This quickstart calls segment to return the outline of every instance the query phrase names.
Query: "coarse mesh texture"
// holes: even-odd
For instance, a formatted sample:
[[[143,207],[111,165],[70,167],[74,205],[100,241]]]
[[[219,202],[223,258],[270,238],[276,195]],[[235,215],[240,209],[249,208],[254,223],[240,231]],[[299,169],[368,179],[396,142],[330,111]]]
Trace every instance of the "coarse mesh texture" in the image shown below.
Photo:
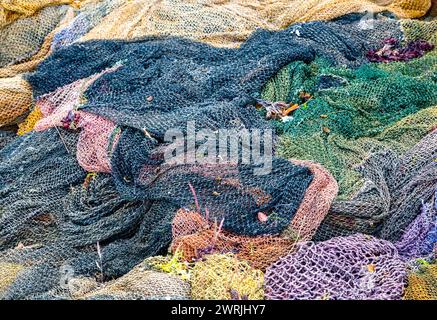
[[[421,200],[426,201],[432,197],[436,184],[436,172],[435,159],[437,152],[437,129],[424,138],[400,159],[390,151],[377,152],[358,168],[367,177],[368,181],[357,195],[348,200],[334,202],[326,218],[316,233],[315,239],[325,239],[337,235],[345,235],[360,231],[371,234],[376,234],[381,238],[393,241],[399,240],[403,232],[420,212]]]
[[[400,299],[403,293],[406,282],[407,274],[406,268],[392,243],[369,236],[360,234],[346,237],[336,237],[324,242],[302,244],[296,251],[279,260],[267,269],[265,276],[265,294],[267,299],[319,299],[326,300],[331,299],[335,300],[356,299],[360,300],[377,299]]]
[[[32,104],[32,89],[28,82],[19,75],[11,78],[0,78],[0,127],[12,124],[15,121],[29,110]]]
[[[401,27],[403,31],[405,37],[407,41],[420,40],[425,40],[437,46],[437,21],[434,20],[432,21],[404,20],[401,20]]]
[[[262,271],[252,268],[247,262],[239,260],[231,254],[214,254],[205,257],[203,261],[196,262],[195,266],[191,269],[191,295],[194,300],[259,300],[264,298],[264,294],[263,285],[264,275]]]
[[[183,0],[164,0],[152,1],[146,4],[141,0],[133,0],[125,3],[103,19],[100,23],[81,39],[81,41],[100,39],[132,39],[147,36],[178,36],[208,43],[220,47],[237,47],[244,41],[258,28],[273,30],[278,30],[288,27],[291,23],[321,20],[330,20],[349,13],[369,11],[375,13],[388,10],[403,18],[416,18],[425,15],[431,5],[431,0],[395,0],[391,1],[347,0],[296,0],[288,1],[266,0],[257,1],[241,0],[236,1],[226,0],[187,1]]]
[[[415,272],[411,272],[408,277],[408,285],[405,291],[404,299],[409,300],[437,300],[437,264],[434,264],[429,265],[425,266],[421,266],[419,270]]]
[[[300,92],[311,92],[314,98],[296,110],[286,122],[277,123],[277,128],[282,134],[278,148],[279,154],[287,158],[308,159],[320,163],[332,173],[339,183],[339,196],[326,220],[319,232],[319,240],[328,239],[334,236],[350,234],[355,232],[374,233],[381,220],[388,215],[391,206],[396,207],[395,203],[406,200],[407,194],[399,194],[397,200],[392,192],[388,199],[387,188],[389,192],[399,190],[392,187],[394,181],[407,181],[415,175],[419,179],[418,170],[432,170],[431,164],[435,150],[431,141],[431,146],[421,143],[414,150],[423,162],[413,170],[396,172],[396,159],[393,154],[403,155],[424,137],[437,124],[436,111],[437,93],[434,73],[437,66],[435,50],[424,57],[407,63],[369,64],[356,69],[326,67],[324,60],[317,60],[309,66],[296,61],[283,69],[265,86],[262,96],[264,100],[277,101],[298,102]],[[394,225],[399,229],[396,235],[385,235],[396,241],[400,234],[419,212],[420,199],[411,201],[409,211],[405,215],[403,223]],[[432,194],[432,180],[421,182],[416,191],[421,193],[426,202]],[[398,180],[388,177],[387,172],[393,177],[397,175],[406,177]],[[353,198],[352,202],[345,202]],[[387,167],[383,168],[383,162]]]
[[[56,6],[52,7],[48,7],[43,9],[36,14],[28,18],[20,19],[9,25],[1,29],[0,36],[0,67],[3,67],[24,61],[38,52],[46,37],[60,22],[67,11],[67,7],[63,6]]]
[[[25,18],[37,15],[40,11],[44,11],[45,7],[67,4],[79,3],[83,0],[17,0],[0,0],[0,29],[18,20],[24,20]]]
[[[411,224],[407,228],[399,241],[395,243],[399,253],[404,259],[418,258],[427,256],[433,252],[434,246],[437,242],[437,207],[435,203],[435,195],[434,199],[428,203],[423,203],[421,212]]]
[[[88,292],[84,293],[83,287],[80,280],[73,279],[68,282],[73,291],[73,295],[75,299],[83,299],[92,300],[97,299],[134,300],[154,300],[163,299],[167,300],[174,299],[183,300],[190,299],[190,284],[174,275],[154,271],[146,270],[140,265],[134,268],[125,275],[115,280],[100,285],[101,288]],[[75,292],[74,288],[80,289]],[[99,287],[98,282],[95,287]],[[85,282],[88,286],[90,285]]]
[[[307,241],[312,239],[323,220],[327,214],[331,205],[337,194],[338,190],[338,186],[336,181],[332,175],[323,167],[319,164],[310,161],[300,160],[292,160],[293,163],[308,167],[313,175],[313,179],[306,192],[303,200],[289,226],[283,231],[282,236],[300,241]]]
[[[172,228],[173,240],[171,247],[171,251],[175,253],[180,251],[184,260],[191,262],[198,260],[211,253],[234,253],[238,259],[247,261],[253,267],[257,269],[264,270],[271,264],[281,257],[286,255],[293,250],[294,242],[288,239],[278,237],[266,236],[250,237],[244,236],[240,236],[222,230],[218,230],[218,225],[211,225],[208,220],[198,213],[184,210],[179,210],[174,219]]]

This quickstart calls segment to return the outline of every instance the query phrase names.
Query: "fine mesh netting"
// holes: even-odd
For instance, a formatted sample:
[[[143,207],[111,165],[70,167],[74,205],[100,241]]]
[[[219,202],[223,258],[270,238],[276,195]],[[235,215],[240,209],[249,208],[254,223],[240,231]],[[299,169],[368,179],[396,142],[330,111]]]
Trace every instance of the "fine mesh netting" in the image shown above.
[[[28,18],[18,20],[12,24],[1,29],[0,38],[0,67],[4,67],[8,65],[17,63],[27,59],[38,51],[48,33],[56,27],[61,20],[66,11],[67,8],[63,6],[55,6],[53,7],[48,7],[40,11],[35,15]]]
[[[176,0],[0,1],[0,91],[0,299],[228,299],[435,299],[435,280],[437,159],[436,20],[412,20],[426,15],[432,1],[395,0],[187,1]],[[215,144],[207,150],[199,137],[225,143],[225,151],[230,152],[233,135],[241,148],[231,160],[208,162],[221,145]],[[187,136],[186,143],[170,163],[168,149],[177,135]],[[257,155],[245,159],[257,141],[264,145]],[[240,133],[250,134],[252,140],[244,140]],[[231,137],[220,136],[225,129]]]
[[[32,104],[32,88],[20,75],[10,78],[0,78],[0,127],[11,124],[26,112]]]
[[[324,242],[303,244],[296,252],[280,259],[268,268],[265,275],[265,290],[267,299],[312,299],[324,300],[365,299],[398,299],[402,296],[407,276],[407,271],[394,246],[389,242],[364,235],[358,234],[353,236],[333,238]]]
[[[245,40],[258,28],[273,30],[278,30],[288,27],[291,23],[321,20],[330,20],[349,13],[369,11],[375,13],[387,10],[392,12],[402,18],[414,18],[424,16],[431,6],[431,0],[395,0],[391,1],[369,0],[364,1],[352,0],[309,0],[278,1],[274,0],[249,1],[245,0],[232,1],[228,0],[191,1],[177,0],[163,0],[146,3],[140,0],[133,0],[125,3],[103,19],[100,23],[81,39],[81,41],[100,39],[132,39],[147,36],[178,36],[204,42],[221,47],[237,47]]]
[[[49,8],[51,6],[55,6],[65,4],[80,4],[81,0],[0,0],[0,29],[16,21],[24,20],[28,17],[32,17],[37,16],[40,11],[44,11],[45,8]],[[50,23],[50,21],[45,21],[46,23]]]
[[[30,85],[23,78],[23,73],[33,70],[48,54],[50,50],[50,44],[53,38],[56,28],[64,26],[71,18],[72,11],[67,11],[67,7],[63,6],[54,6],[45,8],[28,18],[18,20],[11,24],[0,30],[0,127],[22,121],[31,108],[32,98],[32,93]]]

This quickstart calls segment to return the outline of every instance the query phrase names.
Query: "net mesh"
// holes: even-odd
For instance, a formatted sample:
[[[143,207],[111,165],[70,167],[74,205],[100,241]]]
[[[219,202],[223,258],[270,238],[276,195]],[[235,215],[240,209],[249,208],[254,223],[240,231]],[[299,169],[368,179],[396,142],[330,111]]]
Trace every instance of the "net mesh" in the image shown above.
[[[265,291],[267,299],[308,299],[331,300],[357,299],[361,300],[374,299],[400,299],[403,293],[407,275],[405,266],[399,257],[396,249],[390,242],[363,235],[358,234],[353,236],[333,238],[324,242],[302,244],[296,252],[280,259],[267,269],[265,276]]]
[[[404,45],[413,40],[436,45],[436,21],[396,20],[390,13],[375,14],[387,10],[402,18],[423,17],[432,1],[392,0],[354,1],[159,1],[87,0],[78,11],[59,5],[63,1],[0,1],[0,28],[10,34],[27,34],[4,38],[5,44],[14,44],[13,49],[0,48],[0,127],[21,121],[31,109],[26,121],[19,124],[19,138],[9,131],[0,131],[0,299],[264,299],[348,299],[401,299],[411,258],[430,259],[436,246],[435,210],[437,138],[436,49],[406,63],[368,64],[366,54],[390,37]],[[201,129],[264,130],[275,128],[279,135],[278,156],[272,158],[272,172],[266,176],[254,175],[255,164],[196,164],[170,165],[164,164],[165,132],[175,128],[188,135],[188,122],[195,120],[194,133]],[[435,274],[412,268],[405,297],[433,297]],[[4,3],[19,5],[23,9],[10,8],[4,20]],[[55,20],[41,15],[63,11]],[[356,232],[372,234],[393,241],[379,240]],[[174,255],[162,257],[169,250]],[[369,11],[363,14],[342,14]]]
[[[18,20],[23,20],[28,17],[32,17],[36,15],[41,11],[44,11],[44,9],[49,7],[64,4],[71,4],[75,3],[77,6],[82,0],[19,0],[2,0],[0,3],[0,28],[3,28],[8,25]]]
[[[264,275],[261,271],[253,268],[246,262],[237,259],[231,254],[214,254],[205,257],[205,260],[196,263],[191,272],[191,282],[192,298],[200,300],[258,300],[263,299],[264,295],[263,285]]]
[[[376,13],[387,10],[392,12],[402,18],[414,18],[424,16],[431,6],[431,0],[396,0],[392,1],[324,0],[302,0],[284,1],[268,0],[254,1],[240,0],[236,1],[224,0],[193,1],[171,0],[154,1],[146,4],[140,0],[133,0],[125,3],[103,19],[100,23],[81,39],[81,41],[96,39],[130,39],[148,36],[178,36],[204,42],[221,47],[233,47],[238,46],[245,40],[258,28],[273,30],[280,30],[293,23],[320,20],[330,20],[349,13],[367,11]]]
[[[408,286],[406,289],[404,299],[409,300],[437,300],[437,265],[435,264],[426,266],[422,266],[417,272],[413,272],[409,274],[408,279]]]

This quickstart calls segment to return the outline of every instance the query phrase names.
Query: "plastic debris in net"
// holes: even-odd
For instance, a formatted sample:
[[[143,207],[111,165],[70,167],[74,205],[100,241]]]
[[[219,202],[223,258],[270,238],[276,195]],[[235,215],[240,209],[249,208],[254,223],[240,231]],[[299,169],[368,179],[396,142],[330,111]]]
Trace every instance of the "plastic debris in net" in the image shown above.
[[[258,28],[273,30],[283,29],[295,23],[322,20],[331,20],[349,13],[358,12],[369,12],[376,13],[384,11],[390,11],[402,18],[417,18],[425,15],[431,6],[431,0],[396,0],[384,3],[371,0],[321,0],[259,1],[248,0],[228,1],[192,1],[176,0],[156,1],[145,5],[143,0],[133,0],[125,3],[105,17],[100,23],[80,40],[84,41],[102,39],[133,39],[148,36],[176,36],[204,42],[219,47],[237,47],[249,37]],[[332,40],[337,42],[340,37]]]
[[[203,300],[258,300],[263,299],[264,295],[263,284],[264,275],[262,271],[252,268],[247,262],[239,260],[231,254],[214,254],[206,256],[202,261],[198,261],[191,270],[191,295],[192,299]]]
[[[333,300],[356,299],[360,300],[375,299],[380,299],[384,300],[401,298],[406,284],[407,273],[406,267],[393,244],[384,240],[380,240],[368,235],[357,234],[352,236],[333,238],[324,242],[302,244],[297,251],[279,260],[267,269],[265,276],[265,293],[267,299],[306,299]]]
[[[405,291],[404,300],[437,300],[437,264],[427,264],[420,267],[419,270],[411,272],[408,277],[408,285]]]

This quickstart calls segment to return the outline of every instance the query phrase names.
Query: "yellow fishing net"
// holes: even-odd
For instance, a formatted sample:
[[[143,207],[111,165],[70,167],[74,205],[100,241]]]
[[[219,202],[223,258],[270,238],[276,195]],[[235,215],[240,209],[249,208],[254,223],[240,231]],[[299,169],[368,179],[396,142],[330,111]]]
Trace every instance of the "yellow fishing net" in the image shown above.
[[[406,289],[404,299],[409,300],[437,300],[437,264],[433,264],[426,266],[421,266],[419,271],[410,274],[408,278],[408,286]]]
[[[208,300],[212,299],[225,300],[236,300],[243,299],[256,300],[263,299],[264,295],[263,287],[264,275],[262,271],[252,268],[247,262],[239,260],[231,254],[215,254],[206,257],[206,260],[197,262],[191,272],[191,287],[193,299]]]
[[[0,263],[0,298],[5,289],[6,290],[10,285],[11,285],[16,278],[19,272],[20,273],[24,268],[24,267],[18,264],[8,263]]]
[[[15,21],[15,20],[30,16],[34,14],[41,9],[48,6],[58,5],[65,4],[71,4],[79,7],[81,0],[0,0],[0,28],[5,26]]]
[[[42,119],[43,115],[38,106],[35,106],[35,107],[29,114],[24,121],[18,124],[18,129],[17,134],[19,135],[23,135],[31,131],[37,122],[41,119]]]
[[[23,79],[22,74],[33,71],[37,66],[41,62],[51,53],[51,43],[55,34],[69,23],[74,17],[73,9],[70,9],[65,16],[57,28],[48,34],[37,53],[30,58],[22,62],[0,68],[0,127],[8,125],[22,119],[20,117],[30,110],[32,102],[32,93],[31,86]],[[24,131],[30,131],[34,126],[29,127],[29,123],[35,123],[31,121],[25,125],[28,129]]]
[[[96,39],[129,39],[146,36],[179,36],[208,43],[215,46],[224,47],[237,47],[257,28],[276,30],[282,29],[293,23],[320,20],[329,20],[349,13],[366,11],[376,13],[389,10],[400,18],[415,18],[424,16],[431,7],[431,0],[289,0],[285,1],[269,0],[208,0],[204,1],[186,0],[160,0],[150,1],[146,3],[142,0],[128,1],[103,19],[101,23],[84,36],[81,41]]]

